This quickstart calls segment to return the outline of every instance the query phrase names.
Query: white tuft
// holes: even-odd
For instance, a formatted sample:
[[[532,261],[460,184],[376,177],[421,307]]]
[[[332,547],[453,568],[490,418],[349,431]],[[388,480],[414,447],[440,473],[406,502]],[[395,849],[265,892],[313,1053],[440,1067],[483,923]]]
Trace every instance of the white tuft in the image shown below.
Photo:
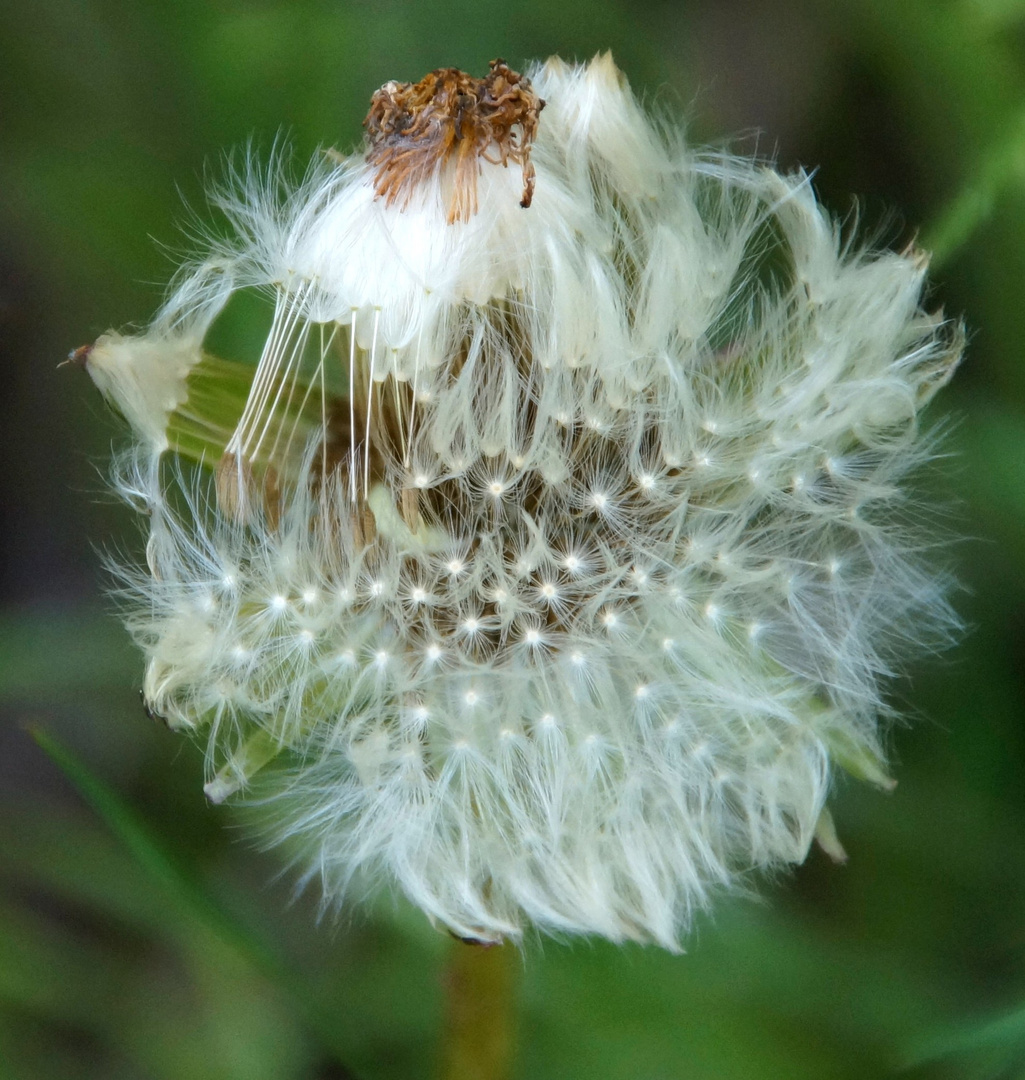
[[[384,204],[361,156],[317,163],[297,187],[246,162],[216,198],[236,234],[179,276],[167,305],[142,339],[105,339],[93,355],[94,377],[123,410],[144,445],[115,481],[149,516],[148,569],[126,575],[130,625],[147,656],[146,703],[173,724],[208,738],[214,800],[258,779],[279,835],[299,841],[332,902],[357,881],[388,880],[460,937],[517,938],[527,926],[678,946],[696,910],[753,870],[801,861],[822,822],[833,760],[880,782],[885,682],[910,653],[942,643],[956,625],[905,485],[932,453],[917,416],[959,360],[958,330],[922,310],[923,260],[917,255],[853,250],[815,200],[808,177],[724,154],[699,156],[648,121],[608,56],[579,67],[553,60],[529,73],[546,105],[532,152],[537,185],[530,209],[520,208],[521,171],[481,159],[476,215],[448,224],[445,168],[425,178],[406,206]],[[272,293],[271,327],[226,459],[246,498],[153,461],[208,322],[236,289]],[[305,409],[327,434],[299,447],[276,417]],[[275,464],[281,495],[243,472]]]

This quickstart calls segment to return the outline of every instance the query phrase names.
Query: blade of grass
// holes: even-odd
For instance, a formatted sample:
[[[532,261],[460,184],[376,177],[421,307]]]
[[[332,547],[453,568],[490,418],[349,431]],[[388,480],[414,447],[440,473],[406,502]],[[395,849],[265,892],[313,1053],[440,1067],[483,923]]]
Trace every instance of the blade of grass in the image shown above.
[[[973,1024],[961,1024],[951,1030],[940,1031],[915,1041],[906,1050],[904,1064],[909,1068],[950,1056],[976,1053],[994,1048],[1015,1050],[1019,1055],[1025,1053],[1025,1004],[1003,1015]]]
[[[1025,110],[1014,117],[960,190],[941,212],[922,238],[922,247],[931,254],[930,265],[934,271],[948,261],[991,216],[1000,197],[1015,183],[1020,183],[1025,169]]]
[[[31,736],[129,852],[174,902],[176,909],[189,914],[242,956],[264,977],[293,1002],[306,1024],[345,1071],[346,1080],[355,1080],[355,1076],[343,1062],[352,1050],[339,1037],[334,1019],[309,992],[303,980],[289,970],[266,944],[234,918],[201,888],[164,848],[141,818],[110,788],[68,749],[41,728],[29,727]]]

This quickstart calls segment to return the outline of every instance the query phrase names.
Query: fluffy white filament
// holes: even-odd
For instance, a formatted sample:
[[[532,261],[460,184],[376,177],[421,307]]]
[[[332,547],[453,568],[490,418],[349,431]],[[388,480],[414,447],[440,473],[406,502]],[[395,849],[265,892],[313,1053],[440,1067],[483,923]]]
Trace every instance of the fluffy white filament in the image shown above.
[[[936,645],[953,626],[942,575],[929,568],[903,480],[931,454],[916,417],[960,357],[957,330],[920,308],[924,259],[846,247],[806,179],[730,155],[698,156],[652,126],[607,56],[580,67],[553,60],[528,73],[545,106],[533,151],[537,191],[522,210],[520,170],[481,160],[476,215],[448,224],[451,176],[441,167],[402,205],[385,205],[361,156],[317,163],[298,187],[247,162],[216,197],[235,233],[178,276],[170,300],[141,339],[119,339],[89,363],[140,436],[116,483],[149,514],[148,568],[126,575],[130,625],[148,657],[144,696],[155,713],[208,739],[214,799],[259,780],[279,834],[299,841],[332,902],[356,882],[388,880],[459,937],[517,938],[526,926],[678,946],[694,911],[752,871],[802,860],[823,810],[833,759],[879,763],[883,681],[910,650]],[[173,388],[230,294],[247,287],[273,295],[273,318],[245,408],[225,445],[238,498],[161,462],[167,413],[182,397],[139,390],[162,346]],[[282,476],[280,500],[264,505],[244,470],[269,461]],[[335,437],[303,442],[282,418],[302,412]]]

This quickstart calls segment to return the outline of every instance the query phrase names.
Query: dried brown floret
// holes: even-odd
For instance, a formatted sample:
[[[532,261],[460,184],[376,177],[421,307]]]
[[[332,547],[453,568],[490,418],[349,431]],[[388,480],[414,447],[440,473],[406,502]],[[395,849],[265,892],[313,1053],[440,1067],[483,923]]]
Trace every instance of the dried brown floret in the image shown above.
[[[251,515],[253,497],[256,487],[250,462],[245,457],[226,450],[218,462],[215,471],[215,489],[218,507],[227,519],[240,523],[246,522]]]
[[[453,189],[448,214],[448,222],[467,221],[477,210],[477,181],[481,158],[506,167],[510,161],[520,165],[523,175],[522,207],[530,207],[535,180],[530,154],[544,102],[533,92],[529,80],[498,59],[491,61],[489,74],[480,80],[454,68],[436,69],[417,83],[388,82],[374,94],[364,124],[369,138],[368,163],[375,167],[375,191],[390,204],[405,206],[416,186],[429,180],[440,167],[454,157]]]

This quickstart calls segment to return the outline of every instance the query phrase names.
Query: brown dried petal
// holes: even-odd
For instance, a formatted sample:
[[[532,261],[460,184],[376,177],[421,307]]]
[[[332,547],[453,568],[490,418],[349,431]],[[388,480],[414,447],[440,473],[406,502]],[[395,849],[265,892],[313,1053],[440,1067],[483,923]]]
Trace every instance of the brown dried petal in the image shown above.
[[[248,522],[252,512],[255,485],[251,466],[247,459],[227,450],[220,458],[215,471],[215,489],[218,506],[225,517],[239,523]]]
[[[417,83],[388,82],[373,95],[365,124],[369,142],[367,162],[376,168],[374,179],[375,191],[390,205],[406,206],[414,188],[432,178],[442,165],[454,160],[453,190],[448,213],[448,223],[468,220],[477,210],[476,190],[481,158],[506,167],[511,160],[521,166],[524,184],[520,206],[530,207],[536,178],[529,156],[544,103],[533,91],[528,80],[498,59],[491,61],[489,74],[480,80],[452,67],[434,70]]]

